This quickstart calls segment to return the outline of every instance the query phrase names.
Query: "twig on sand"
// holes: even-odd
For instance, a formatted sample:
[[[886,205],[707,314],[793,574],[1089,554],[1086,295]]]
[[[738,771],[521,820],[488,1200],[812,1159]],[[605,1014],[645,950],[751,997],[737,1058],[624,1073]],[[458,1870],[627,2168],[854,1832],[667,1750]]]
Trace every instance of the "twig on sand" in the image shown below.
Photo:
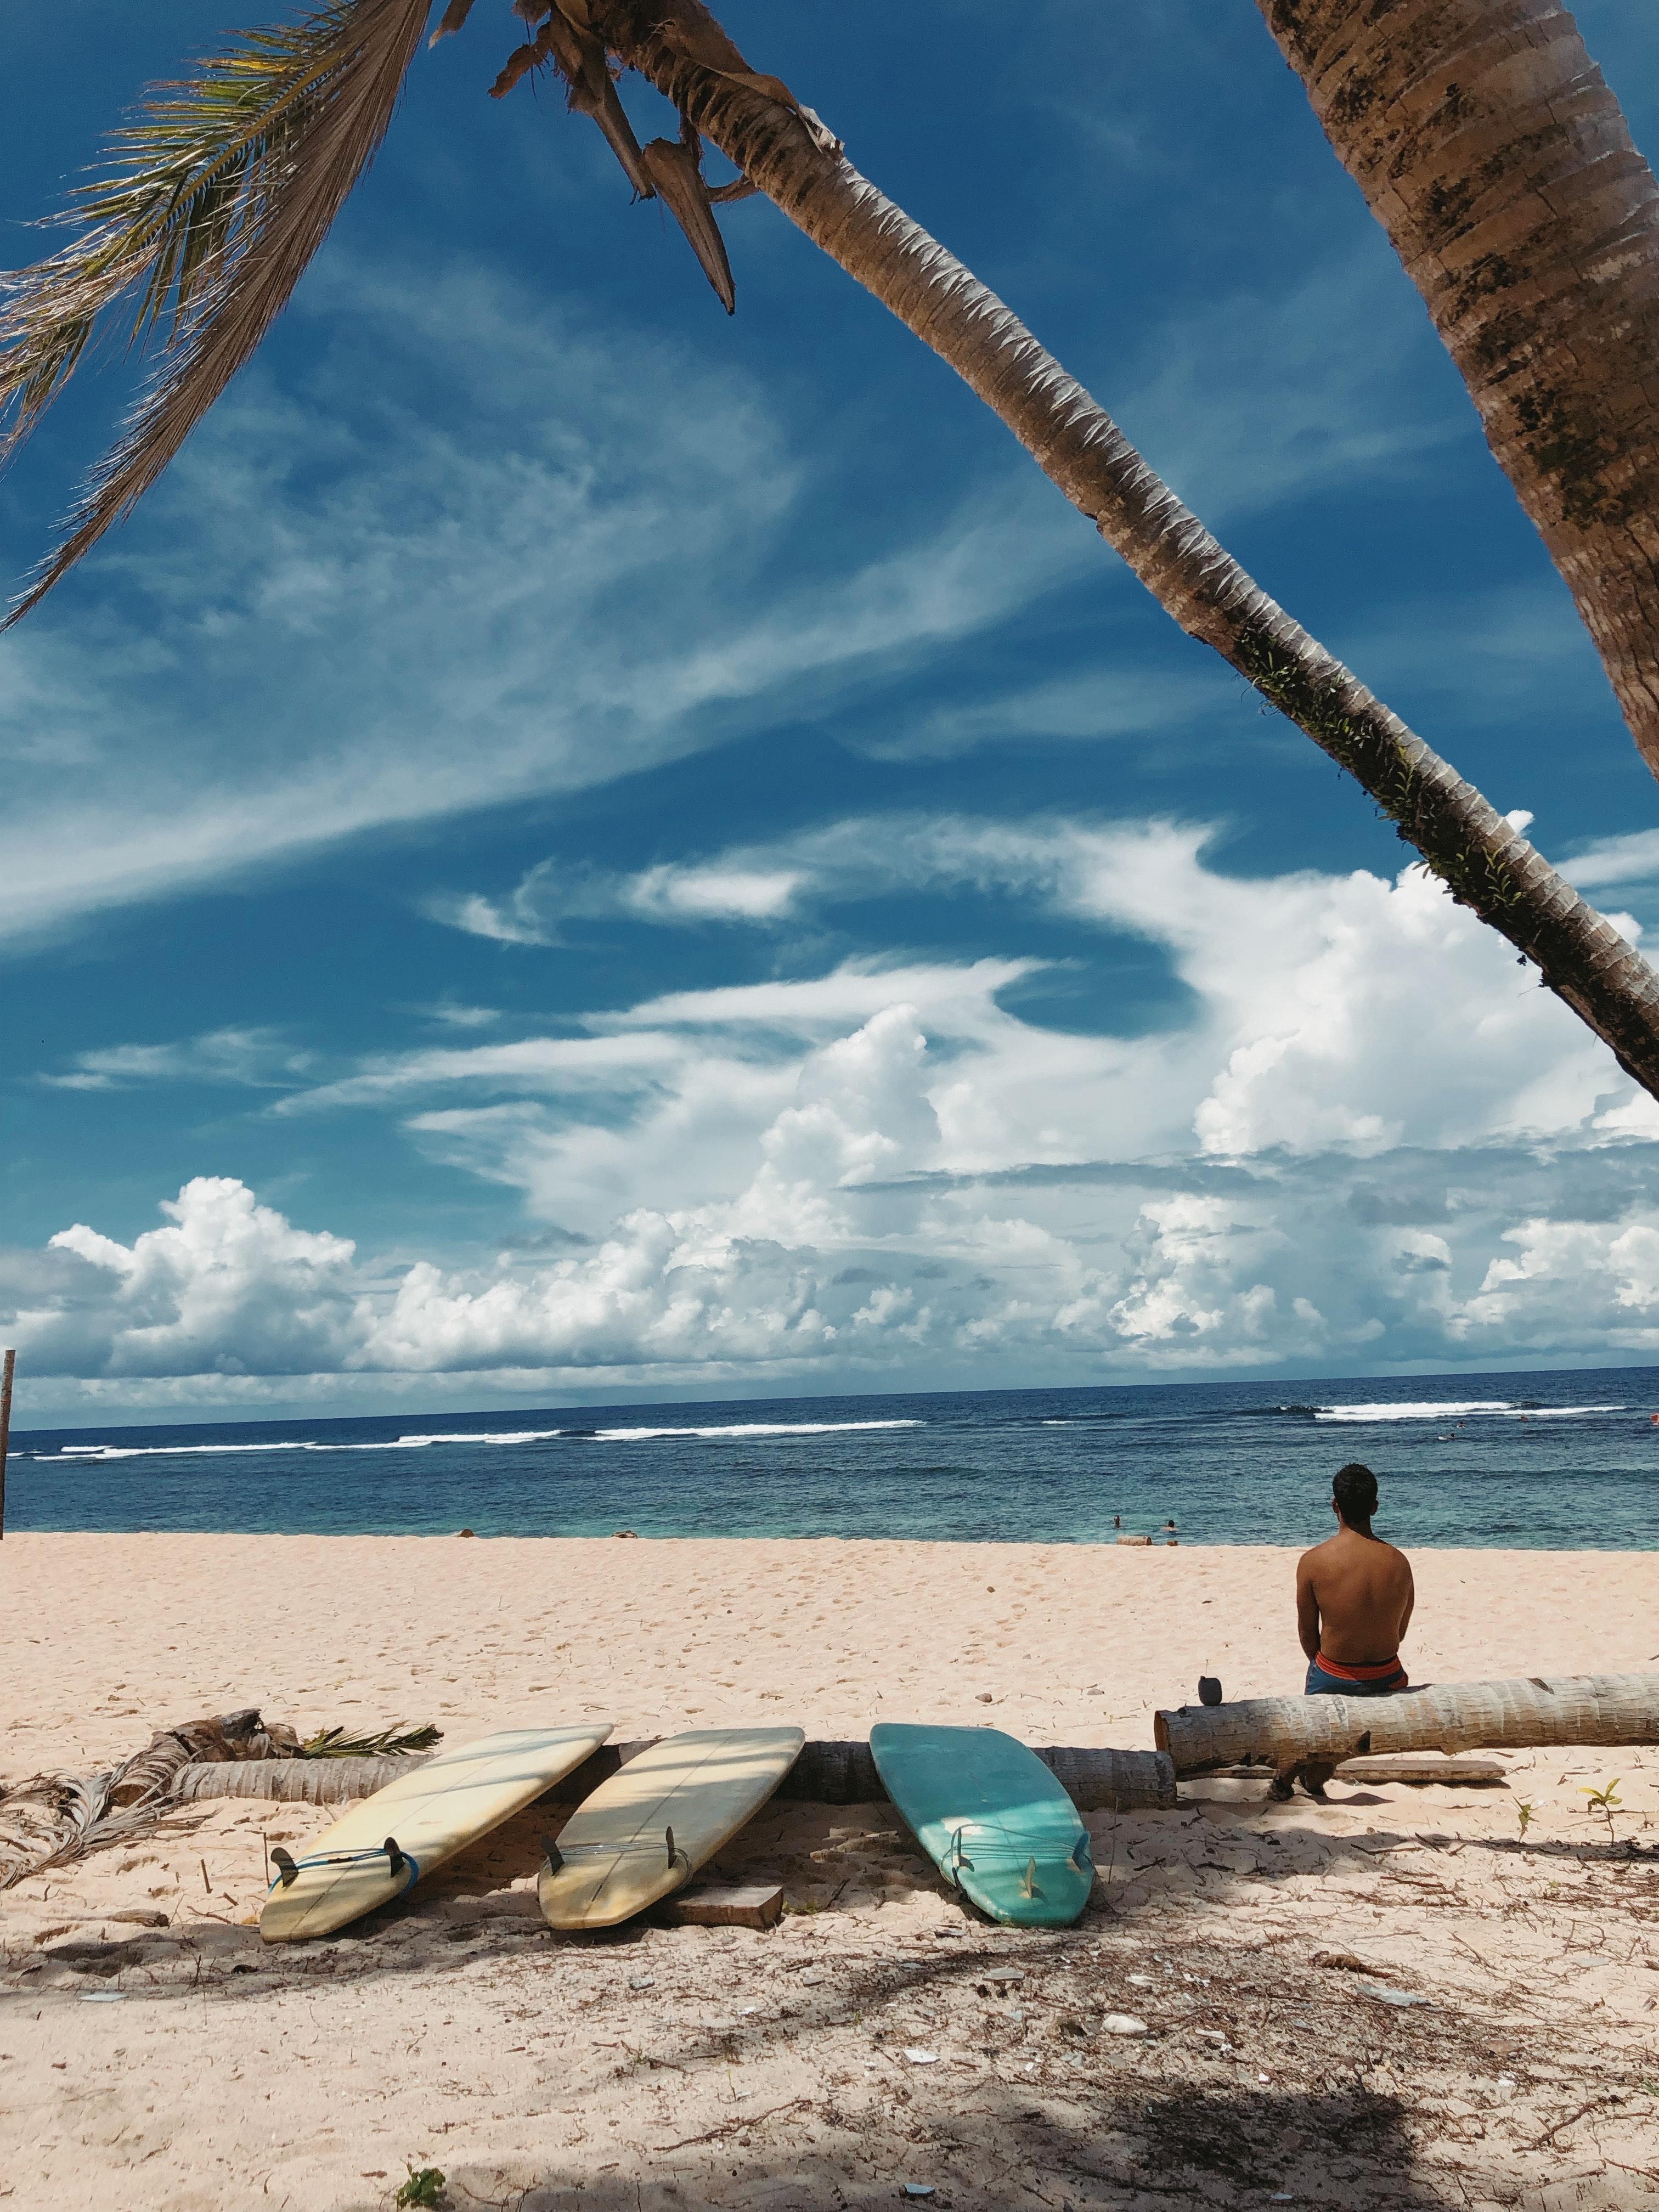
[[[1593,2098],[1545,2130],[1528,2148],[1535,2151],[1555,2147],[1556,2139],[1560,2132],[1598,2109],[1622,2102],[1623,2093],[1611,2092]]]
[[[769,2119],[801,2106],[812,2106],[817,2100],[807,2097],[799,2097],[758,2114],[745,2118],[734,2118],[703,2133],[676,2142],[654,2147],[653,2155],[659,2155],[667,2152],[708,2143],[759,2125]]]

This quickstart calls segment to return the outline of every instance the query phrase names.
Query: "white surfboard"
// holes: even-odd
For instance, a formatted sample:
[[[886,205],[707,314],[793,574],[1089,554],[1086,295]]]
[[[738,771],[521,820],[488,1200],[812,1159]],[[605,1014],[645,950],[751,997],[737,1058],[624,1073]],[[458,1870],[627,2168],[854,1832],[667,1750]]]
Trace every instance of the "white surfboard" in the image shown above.
[[[610,1735],[612,1723],[599,1722],[552,1729],[503,1730],[441,1753],[352,1808],[298,1858],[276,1851],[277,1875],[260,1914],[260,1934],[266,1942],[283,1942],[325,1935],[392,1899],[471,1842],[487,1834],[580,1765]]]
[[[763,1805],[794,1764],[805,1739],[799,1728],[771,1727],[688,1732],[661,1741],[632,1759],[582,1802],[561,1832],[538,1879],[538,1898],[545,1917],[557,1929],[585,1929],[615,1925],[678,1889]]]

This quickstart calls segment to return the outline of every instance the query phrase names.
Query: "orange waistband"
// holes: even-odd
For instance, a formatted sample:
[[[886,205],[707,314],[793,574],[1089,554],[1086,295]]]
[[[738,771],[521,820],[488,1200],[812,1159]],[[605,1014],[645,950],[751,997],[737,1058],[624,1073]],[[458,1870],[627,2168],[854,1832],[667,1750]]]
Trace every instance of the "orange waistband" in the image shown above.
[[[1398,1656],[1386,1662],[1355,1664],[1336,1662],[1322,1652],[1313,1662],[1321,1671],[1334,1678],[1359,1681],[1377,1680],[1404,1671],[1401,1662]]]

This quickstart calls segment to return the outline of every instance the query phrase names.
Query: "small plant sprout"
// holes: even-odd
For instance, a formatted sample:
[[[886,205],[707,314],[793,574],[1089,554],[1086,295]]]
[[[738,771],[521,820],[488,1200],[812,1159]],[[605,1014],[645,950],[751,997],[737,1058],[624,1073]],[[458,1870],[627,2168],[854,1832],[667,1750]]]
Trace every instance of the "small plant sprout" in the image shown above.
[[[1588,1801],[1588,1812],[1602,1815],[1607,1823],[1610,1842],[1616,1841],[1614,1814],[1617,1810],[1623,1809],[1618,1793],[1619,1777],[1600,1790],[1582,1789],[1579,1794],[1584,1795]]]
[[[1516,1808],[1518,1823],[1518,1832],[1521,1838],[1524,1838],[1532,1818],[1534,1808],[1529,1800],[1518,1802]]]
[[[398,2208],[441,2208],[446,2205],[446,2175],[435,2167],[416,2168],[410,2164],[407,2179],[398,2187],[394,2202]]]

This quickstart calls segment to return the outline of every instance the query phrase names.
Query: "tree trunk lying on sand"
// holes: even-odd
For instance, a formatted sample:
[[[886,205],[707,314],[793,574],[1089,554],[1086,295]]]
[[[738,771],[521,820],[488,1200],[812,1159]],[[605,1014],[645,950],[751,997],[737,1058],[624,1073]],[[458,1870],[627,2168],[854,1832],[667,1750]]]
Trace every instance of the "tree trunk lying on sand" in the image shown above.
[[[1155,1714],[1155,1740],[1179,1776],[1198,1775],[1245,1761],[1272,1765],[1283,1778],[1304,1768],[1329,1767],[1354,1756],[1437,1749],[1448,1753],[1481,1748],[1652,1744],[1659,1742],[1659,1675],[1632,1674],[1433,1685],[1383,1698],[1280,1697],[1210,1707],[1188,1706]]]
[[[366,1796],[423,1764],[416,1759],[392,1758],[318,1761],[273,1758],[249,1764],[186,1766],[179,1775],[176,1796],[181,1802],[227,1796],[326,1805]],[[1176,1802],[1175,1768],[1161,1753],[1058,1747],[1036,1751],[1083,1811],[1169,1808]],[[866,1741],[810,1741],[776,1795],[780,1800],[842,1805],[885,1802],[887,1797]],[[557,1804],[577,1804],[655,1739],[605,1746],[537,1802]]]
[[[234,1798],[324,1805],[354,1802],[372,1795],[426,1763],[419,1758],[388,1754],[381,1757],[326,1759],[276,1758],[232,1764],[190,1764],[180,1769],[173,1791],[174,1802],[185,1803],[208,1799]]]

